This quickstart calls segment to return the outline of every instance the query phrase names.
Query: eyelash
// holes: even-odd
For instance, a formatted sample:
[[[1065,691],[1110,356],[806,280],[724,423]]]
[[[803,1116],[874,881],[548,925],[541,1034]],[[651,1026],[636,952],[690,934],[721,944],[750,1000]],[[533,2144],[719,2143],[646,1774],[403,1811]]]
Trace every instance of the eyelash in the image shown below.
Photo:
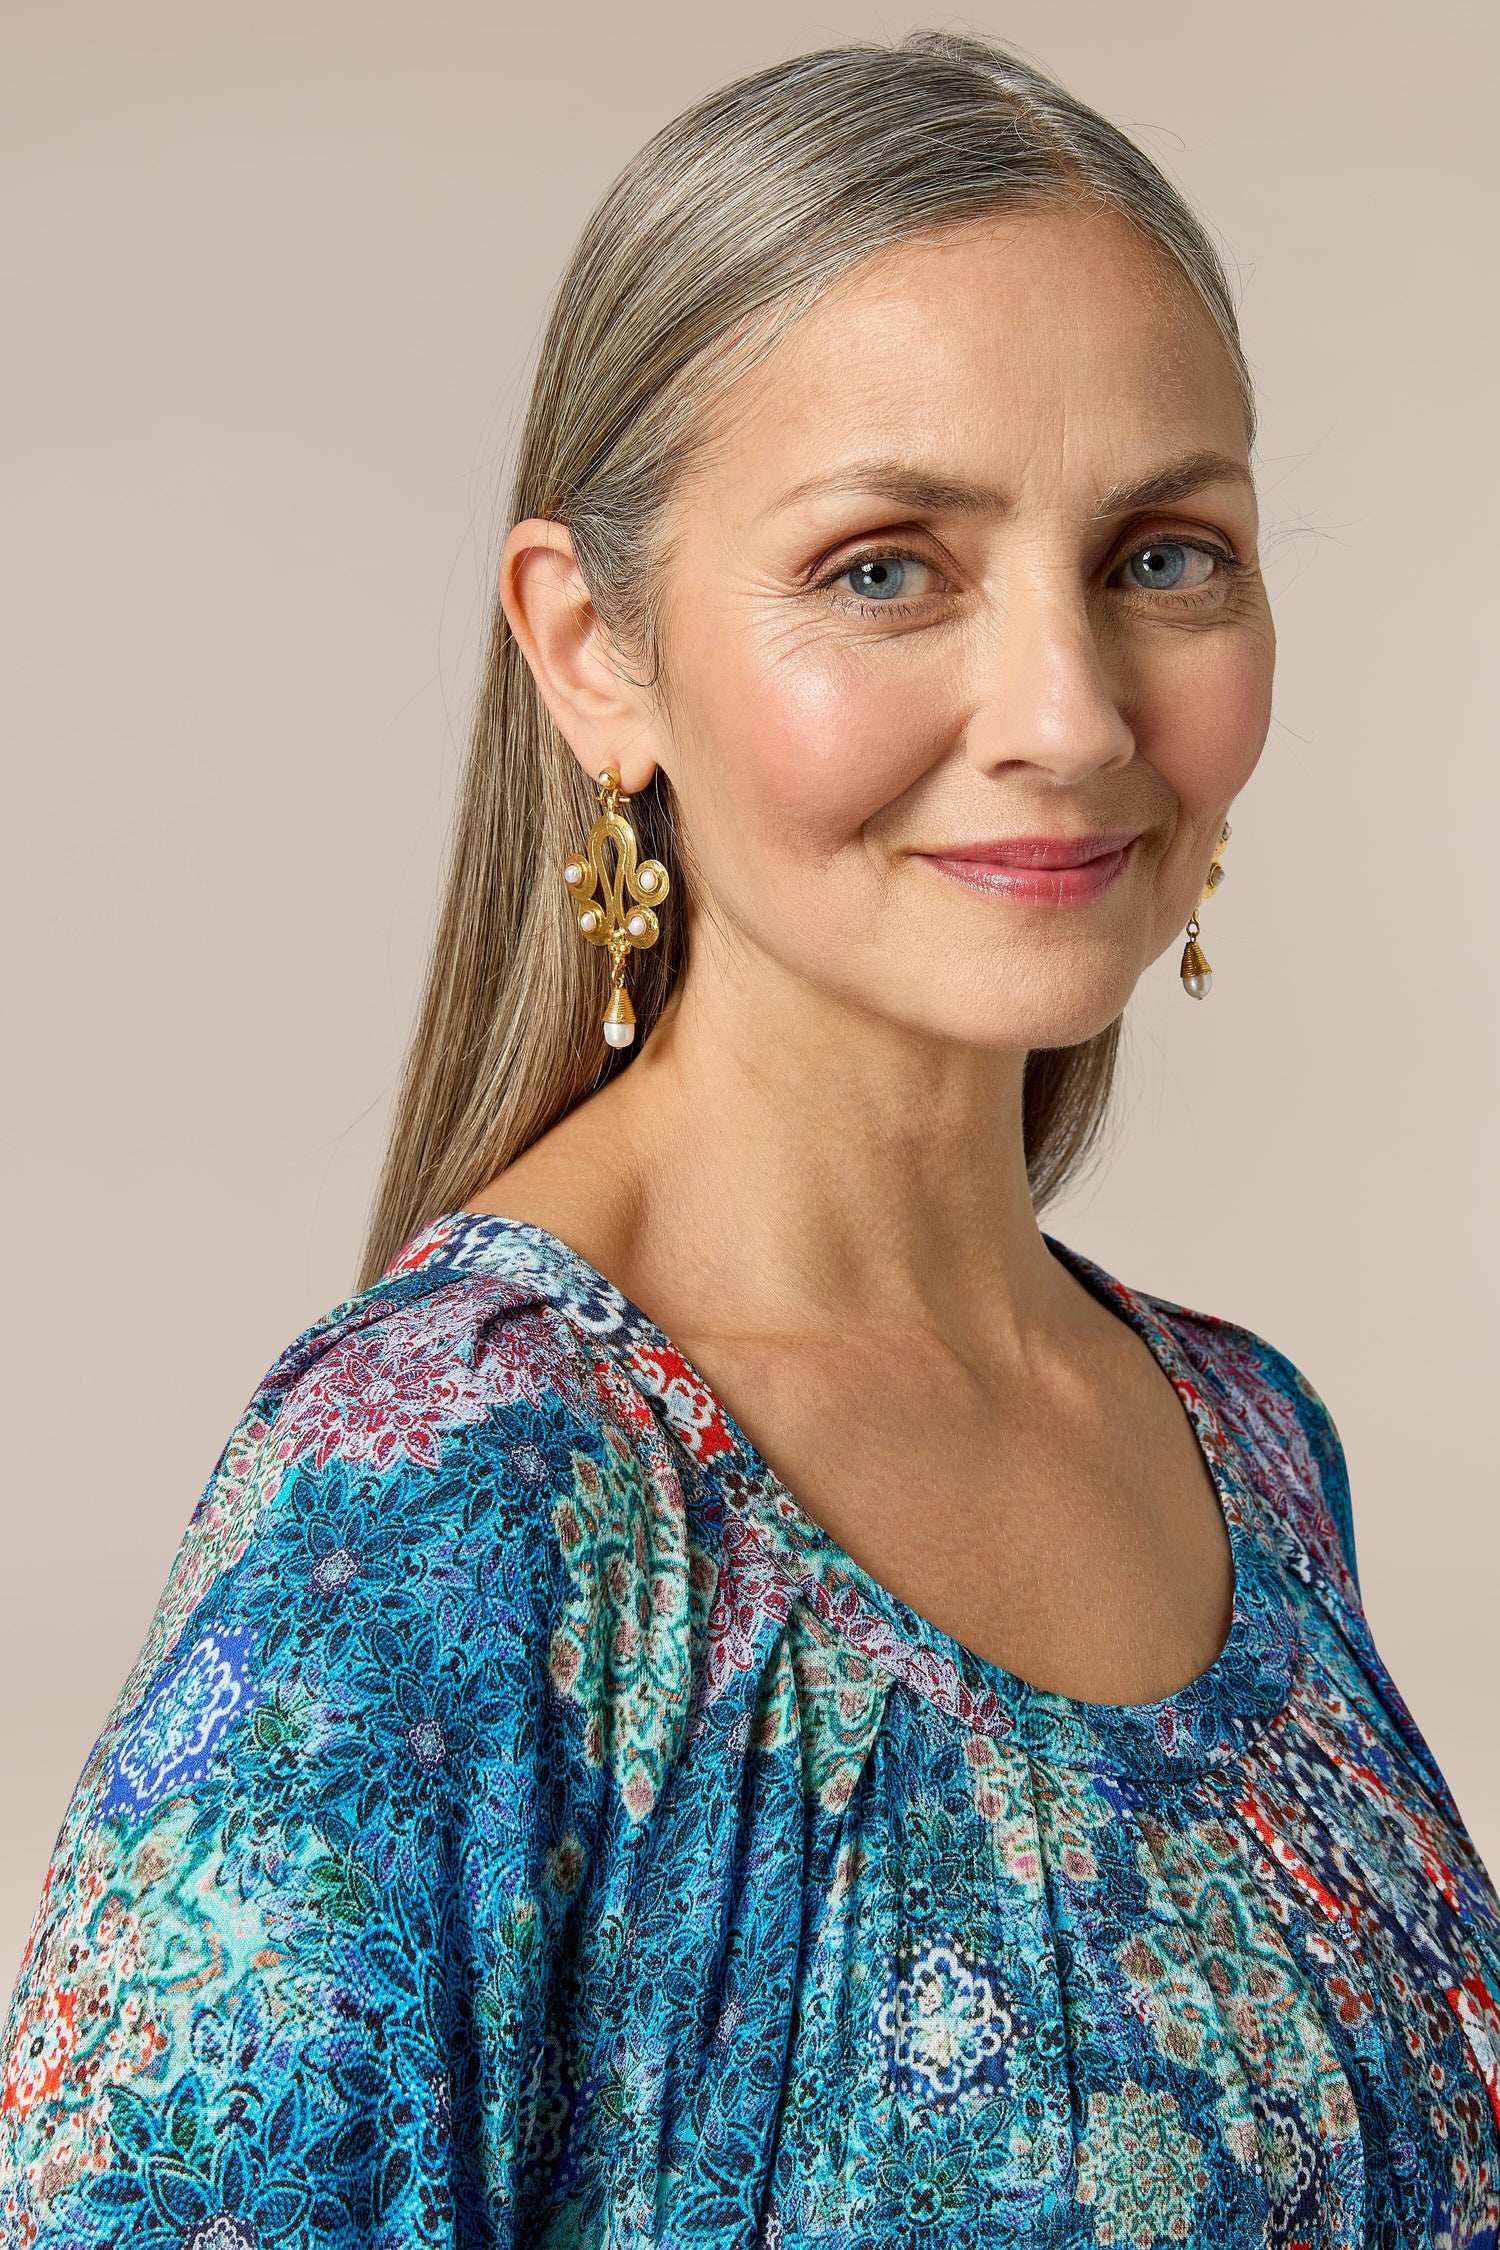
[[[1219,580],[1229,582],[1245,568],[1240,559],[1225,547],[1214,541],[1181,535],[1167,535],[1138,540],[1118,558],[1110,573],[1111,578],[1135,557],[1153,547],[1179,547],[1191,552],[1209,555],[1219,566]],[[1170,591],[1153,593],[1146,588],[1134,587],[1127,590],[1142,596],[1154,608],[1175,601],[1179,606],[1192,607],[1199,606],[1216,581],[1211,581],[1206,585],[1182,595],[1173,595]]]
[[[1230,580],[1245,568],[1238,556],[1216,542],[1182,536],[1159,536],[1137,541],[1117,559],[1109,574],[1111,578],[1133,558],[1153,546],[1175,546],[1210,555],[1218,564],[1223,579]],[[852,571],[865,563],[890,560],[913,563],[942,575],[928,557],[907,548],[879,543],[840,560],[839,564],[815,581],[815,591],[830,592]],[[852,594],[843,606],[845,614],[883,618],[902,617],[923,606],[919,601],[864,602]],[[1183,596],[1137,588],[1128,589],[1141,596],[1156,609],[1174,601],[1180,606],[1199,607],[1209,587],[1194,589]]]
[[[836,566],[815,582],[815,590],[831,592],[849,573],[864,564],[879,561],[897,561],[916,564],[943,576],[930,559],[912,549],[886,544],[877,544],[842,558]],[[907,615],[922,606],[921,602],[896,600],[878,603],[864,601],[850,592],[847,602],[840,605],[846,614],[885,618]]]

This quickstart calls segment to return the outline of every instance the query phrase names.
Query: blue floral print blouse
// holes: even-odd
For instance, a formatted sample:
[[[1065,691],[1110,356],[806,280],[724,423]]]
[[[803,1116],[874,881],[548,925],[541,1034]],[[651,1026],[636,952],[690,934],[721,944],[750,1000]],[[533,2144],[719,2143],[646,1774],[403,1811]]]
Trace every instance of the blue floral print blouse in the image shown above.
[[[663,1332],[569,1247],[532,1224],[461,1214],[431,1224],[378,1284],[306,1332],[268,1374],[193,1515],[148,1638],[67,1809],[5,2031],[0,2190],[4,2242],[50,2250],[271,2250],[271,2246],[982,2250],[1105,2245],[1495,2248],[1500,2191],[1500,1905],[1438,1768],[1369,1638],[1355,1578],[1342,1453],[1325,1407],[1285,1357],[1243,1329],[1131,1290],[1049,1237],[1051,1251],[1145,1340],[1181,1396],[1217,1486],[1236,1566],[1232,1629],[1219,1659],[1182,1691],[1145,1705],[1101,1706],[1034,1689],[925,1621],[856,1565],[802,1510]]]

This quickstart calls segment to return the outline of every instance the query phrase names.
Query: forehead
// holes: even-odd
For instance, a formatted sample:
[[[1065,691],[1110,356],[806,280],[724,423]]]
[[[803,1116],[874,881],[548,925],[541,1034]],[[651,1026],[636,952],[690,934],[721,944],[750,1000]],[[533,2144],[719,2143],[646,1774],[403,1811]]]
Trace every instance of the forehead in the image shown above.
[[[1008,482],[1027,472],[1109,480],[1127,472],[1139,455],[1212,448],[1248,460],[1243,404],[1231,358],[1206,308],[1164,252],[1109,208],[1068,206],[982,219],[879,252],[844,277],[734,385],[720,411],[715,475],[749,490],[869,455],[917,454]]]

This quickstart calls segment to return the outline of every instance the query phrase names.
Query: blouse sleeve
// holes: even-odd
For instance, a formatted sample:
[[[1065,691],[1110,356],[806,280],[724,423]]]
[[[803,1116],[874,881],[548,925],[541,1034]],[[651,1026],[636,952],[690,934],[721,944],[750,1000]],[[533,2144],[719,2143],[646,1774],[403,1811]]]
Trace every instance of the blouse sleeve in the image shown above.
[[[261,2250],[261,2246],[510,2243],[548,2078],[547,1985],[576,1880],[590,1769],[566,1738],[547,1685],[547,1622],[557,1555],[547,1488],[573,1448],[592,1444],[541,1316],[495,1309],[474,1285],[450,1282],[362,1299],[296,1345],[243,1419],[192,1519],[146,1643],[66,1810],[5,2029],[0,2124],[0,2241],[47,2250],[130,2244],[130,2250]]]
[[[1358,1580],[1350,1484],[1343,1447],[1331,1413],[1308,1377],[1286,1354],[1257,1335],[1252,1342],[1263,1363],[1270,1393],[1287,1403],[1295,1419],[1295,1427],[1310,1460],[1311,1476],[1306,1479],[1333,1523],[1345,1567],[1358,1590]]]
[[[1285,1353],[1250,1329],[1224,1319],[1159,1301],[1197,1365],[1204,1371],[1252,1446],[1281,1467],[1286,1495],[1303,1517],[1302,1527],[1319,1551],[1335,1542],[1338,1562],[1357,1599],[1359,1587],[1349,1476],[1343,1446],[1331,1413],[1311,1381]]]
[[[1304,1429],[1318,1469],[1322,1495],[1337,1530],[1344,1561],[1357,1589],[1359,1584],[1350,1482],[1342,1443],[1329,1410],[1307,1377],[1279,1352],[1275,1355],[1300,1395]]]

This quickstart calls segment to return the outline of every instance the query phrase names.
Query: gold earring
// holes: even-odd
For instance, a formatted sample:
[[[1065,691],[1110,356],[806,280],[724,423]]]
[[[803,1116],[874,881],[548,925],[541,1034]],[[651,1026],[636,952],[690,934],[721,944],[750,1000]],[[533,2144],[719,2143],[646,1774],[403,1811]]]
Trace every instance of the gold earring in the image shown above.
[[[653,908],[670,892],[670,878],[665,867],[654,858],[637,863],[637,839],[633,828],[618,808],[630,800],[621,794],[618,773],[608,765],[597,776],[601,810],[591,829],[585,855],[575,855],[563,866],[563,880],[579,907],[578,926],[591,943],[609,948],[611,971],[610,999],[601,1025],[606,1044],[620,1049],[634,1039],[635,1015],[624,981],[626,960],[632,948],[649,948],[658,939],[659,927]],[[614,874],[607,872],[604,853],[607,840],[615,843]]]
[[[1198,941],[1200,930],[1199,918],[1196,908],[1186,927],[1186,943],[1180,965],[1180,977],[1186,992],[1197,1000],[1206,997],[1212,986],[1212,969]],[[1204,903],[1220,886],[1227,873],[1220,858],[1231,833],[1230,824],[1225,821],[1200,893],[1199,904]]]

